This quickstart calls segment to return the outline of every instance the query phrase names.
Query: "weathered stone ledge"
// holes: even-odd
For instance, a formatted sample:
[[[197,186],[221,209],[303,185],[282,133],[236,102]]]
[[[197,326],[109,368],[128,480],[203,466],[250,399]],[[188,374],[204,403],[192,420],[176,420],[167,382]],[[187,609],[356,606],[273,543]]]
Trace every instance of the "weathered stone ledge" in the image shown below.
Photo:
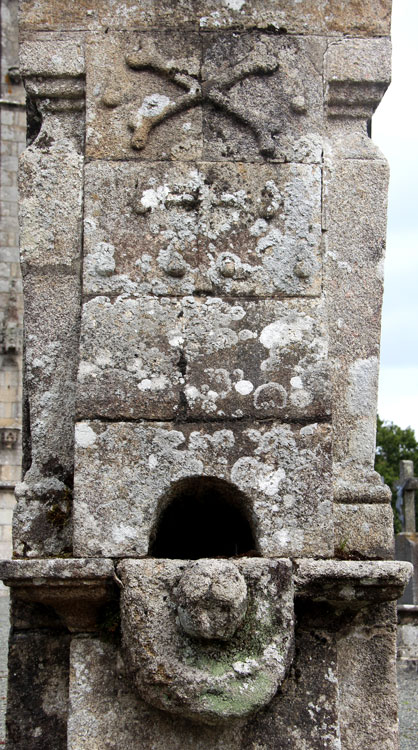
[[[322,560],[296,560],[295,583],[297,596],[315,601],[326,601],[339,604],[346,604],[354,602],[379,602],[395,600],[400,597],[414,569],[410,563],[395,561],[346,561]]]
[[[413,568],[410,563],[401,561],[349,561],[296,559],[294,563],[294,579],[296,596],[317,601],[347,602],[351,600],[362,601],[388,601],[396,599],[400,596],[412,573]],[[16,588],[23,588],[43,589],[57,587],[78,587],[99,585],[117,582],[113,560],[109,558],[74,558],[66,559],[6,560],[0,561],[0,577],[9,586]],[[36,590],[31,597],[37,599]]]
[[[28,584],[31,580],[35,585],[40,582],[44,584],[67,584],[72,580],[78,583],[113,579],[114,573],[113,560],[104,558],[50,558],[52,559],[8,560],[0,561],[0,576],[8,585],[17,586],[21,584]]]

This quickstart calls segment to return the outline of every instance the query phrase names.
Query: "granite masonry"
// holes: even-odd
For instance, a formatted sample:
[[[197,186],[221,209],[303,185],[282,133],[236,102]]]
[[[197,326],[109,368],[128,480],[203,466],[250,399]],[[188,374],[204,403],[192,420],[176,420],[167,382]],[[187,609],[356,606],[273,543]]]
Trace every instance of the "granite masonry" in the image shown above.
[[[24,478],[15,491],[14,560],[2,563],[1,575],[11,588],[12,614],[7,748],[11,750],[113,750],[117,748],[153,750],[396,750],[395,604],[410,576],[411,564],[394,560],[390,494],[373,470],[375,417],[388,171],[386,161],[368,136],[368,123],[390,80],[390,0],[252,0],[93,0],[71,3],[54,0],[20,0],[21,70],[29,102],[29,143],[21,159],[21,254],[25,303],[25,397]]]

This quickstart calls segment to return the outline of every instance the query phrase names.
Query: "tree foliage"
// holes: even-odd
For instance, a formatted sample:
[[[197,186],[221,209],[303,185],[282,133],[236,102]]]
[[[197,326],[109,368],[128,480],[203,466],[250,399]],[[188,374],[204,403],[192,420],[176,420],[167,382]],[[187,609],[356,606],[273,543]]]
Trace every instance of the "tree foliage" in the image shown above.
[[[386,422],[381,420],[378,415],[377,420],[375,469],[384,479],[385,483],[389,486],[392,491],[392,505],[394,513],[394,521],[395,533],[402,530],[398,514],[396,510],[397,490],[396,484],[399,480],[399,461],[403,459],[414,461],[415,472],[418,472],[418,443],[415,436],[414,430],[410,427],[403,429],[391,422]],[[416,493],[416,503],[418,504],[418,493]]]

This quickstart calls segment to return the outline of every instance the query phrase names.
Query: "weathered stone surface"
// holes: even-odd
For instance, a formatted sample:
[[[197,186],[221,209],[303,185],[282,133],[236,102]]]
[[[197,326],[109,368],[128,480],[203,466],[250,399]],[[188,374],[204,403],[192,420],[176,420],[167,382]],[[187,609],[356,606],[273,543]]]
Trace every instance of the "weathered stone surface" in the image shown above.
[[[180,397],[180,389],[183,376],[180,360],[182,323],[179,318],[182,310],[180,302],[166,297],[161,300],[151,297],[131,299],[121,296],[112,303],[108,297],[96,297],[83,305],[78,379],[77,412],[82,417],[172,418],[177,414]]]
[[[198,286],[198,277],[202,260],[199,251],[200,232],[198,211],[204,182],[202,167],[195,164],[175,164],[112,163],[100,161],[91,163],[86,167],[86,186],[84,232],[84,294],[118,294],[125,293],[190,295]]]
[[[5,560],[0,562],[0,574],[3,579],[16,583],[37,579],[45,579],[43,583],[59,584],[59,582],[68,583],[69,579],[74,580],[113,580],[114,574],[114,566],[111,560],[100,558],[58,559],[60,558],[45,560]]]
[[[199,724],[151,707],[141,700],[133,688],[117,646],[113,644],[90,638],[80,638],[72,640],[71,651],[70,694],[70,709],[68,727],[68,750],[100,750],[107,745],[111,747],[116,742],[128,750],[137,750],[139,744],[144,750],[153,750],[156,735],[160,745],[168,750],[178,750],[179,746],[188,750],[240,750],[241,728],[236,726],[212,727]]]
[[[236,723],[231,727],[211,727],[194,723],[147,706],[133,691],[116,647],[111,644],[89,639],[73,639],[71,651],[70,710],[68,749],[73,750],[97,750],[115,738],[128,750],[137,748],[139,741],[144,750],[152,750],[154,731],[158,734],[159,742],[169,750],[178,750],[179,743],[188,750],[254,750],[263,746],[278,750],[286,740],[290,748],[309,740],[307,747],[317,750],[336,750],[339,746],[338,699],[336,652],[334,636],[320,630],[316,633],[303,632],[297,635],[297,659],[290,675],[268,709],[246,724]],[[81,669],[84,677],[82,681],[78,679]]]
[[[69,636],[62,633],[54,635],[50,632],[14,632],[11,637],[9,647],[9,667],[11,677],[8,688],[7,727],[7,747],[14,750],[44,750],[49,747],[58,750],[67,750],[68,680],[69,654]]]
[[[77,276],[58,270],[54,273],[41,271],[26,275],[24,279],[25,309],[26,378],[25,386],[30,408],[30,429],[31,455],[28,462],[31,468],[27,481],[39,481],[42,475],[55,477],[65,483],[71,480],[73,469],[74,419],[75,385],[77,368],[80,307],[80,282]]]
[[[260,552],[267,556],[329,556],[333,549],[329,480],[330,456],[329,429],[327,425],[290,426],[277,423],[252,425],[238,424],[232,429],[215,425],[130,424],[126,423],[105,424],[97,421],[79,423],[76,427],[77,456],[74,509],[74,549],[77,556],[93,556],[140,557],[149,553],[150,536],[156,525],[159,514],[165,506],[167,494],[180,480],[190,477],[216,477],[230,483],[244,495]]]
[[[13,550],[15,556],[34,558],[65,554],[70,554],[72,550],[72,492],[66,485],[55,477],[38,478],[33,481],[28,476],[28,481],[17,484],[15,490],[17,502],[13,517]]]
[[[396,675],[396,619],[395,604],[384,604],[375,606],[358,615],[348,632],[343,630],[338,637],[338,678],[340,702],[341,747],[348,750],[362,750],[366,747],[378,747],[384,750],[392,750],[398,747]]]
[[[290,162],[321,162],[322,88],[321,71],[325,49],[324,41],[318,38],[280,37],[262,34],[218,34],[204,34],[203,43],[202,82],[211,92],[203,109],[203,156],[206,161],[245,162],[262,162],[266,160]],[[234,86],[229,85],[233,79],[241,78]],[[253,65],[257,75],[251,74]]]
[[[140,4],[134,0],[97,0],[94,4],[89,0],[82,0],[70,5],[62,0],[38,0],[36,6],[29,0],[21,0],[21,26],[23,30],[40,29],[88,29],[100,27],[124,28],[185,27],[205,29],[232,28],[265,28],[271,31],[288,31],[292,33],[341,33],[357,35],[388,35],[390,28],[391,0],[311,0],[307,0],[302,5],[291,0],[254,0],[248,3],[241,0],[178,0],[174,3],[168,3],[164,0],[146,0]]]
[[[319,132],[322,119],[322,79],[320,71],[325,48],[323,41],[290,39],[263,34],[232,35],[183,33],[163,32],[92,35],[87,46],[87,155],[100,158],[114,158],[188,161],[203,158],[208,161],[263,161],[265,157],[281,161],[320,161],[321,147]]]
[[[235,561],[203,560],[191,564],[177,560],[124,561],[117,568],[123,584],[121,598],[122,636],[125,657],[140,695],[152,705],[209,724],[223,723],[246,717],[268,704],[285,676],[293,654],[293,599],[292,568],[290,560],[267,560],[258,558],[243,558]],[[211,627],[211,640],[207,640],[207,628],[204,636],[177,626],[177,614],[183,624],[184,609],[192,615],[197,613],[185,599],[185,578],[199,587],[211,584],[213,598],[220,583],[220,570],[228,574],[230,587],[233,574],[235,583],[239,582],[248,598],[248,605],[240,626],[233,633],[224,631],[225,621],[221,611],[216,615],[214,606],[209,609],[213,625],[222,631],[221,640]],[[199,584],[196,579],[196,570],[201,572]],[[224,601],[224,614],[228,607]]]
[[[275,416],[284,419],[321,419],[330,413],[327,347],[322,305],[314,301],[226,301],[215,298],[191,298],[184,301],[185,340],[183,346],[186,363],[184,395],[187,403],[187,413],[197,417],[239,417],[250,415],[258,419]]]
[[[391,80],[391,47],[389,39],[345,39],[331,45],[327,50],[325,57],[325,75],[327,82],[326,98],[328,109],[328,113],[331,117],[368,118],[372,116]]]
[[[370,483],[377,485],[376,476],[372,475],[375,447],[375,418],[377,397],[380,315],[383,287],[383,263],[385,244],[386,203],[388,173],[387,164],[381,160],[345,160],[340,150],[337,160],[330,162],[326,177],[325,203],[326,249],[324,259],[324,271],[327,279],[330,341],[329,357],[339,364],[333,371],[334,468],[337,484],[359,484],[359,476],[370,476]]]
[[[389,81],[389,0],[178,0],[95,0],[66,4],[59,0],[21,0],[22,70],[30,103],[30,145],[22,161],[22,256],[25,271],[27,372],[24,481],[18,488],[14,555],[28,558],[2,570],[14,591],[13,623],[24,630],[22,661],[15,670],[32,676],[35,664],[28,648],[39,652],[52,681],[58,678],[48,649],[36,648],[36,629],[51,628],[51,640],[69,630],[79,635],[73,642],[67,742],[62,719],[40,725],[27,716],[28,697],[8,750],[35,748],[185,750],[396,750],[392,618],[382,602],[398,595],[407,578],[408,566],[381,561],[392,553],[392,516],[387,494],[373,468],[387,165],[367,134],[367,124]],[[113,644],[104,643],[102,606],[110,603]],[[292,670],[293,618],[292,568],[296,577],[296,651]],[[41,670],[35,690],[44,709],[50,687]],[[123,652],[118,641],[118,587],[121,591]],[[212,729],[182,718],[228,723]],[[80,560],[38,560],[75,554]],[[78,452],[73,473],[74,425]],[[82,114],[87,93],[87,129]]]
[[[116,294],[127,293],[183,295],[201,291],[243,296],[312,296],[321,293],[321,168],[310,165],[261,165],[241,164],[215,165],[201,162],[177,165],[98,162],[90,163],[86,169],[84,286],[84,294]]]
[[[410,564],[397,561],[383,562],[372,561],[297,560],[295,574],[296,596],[303,598],[316,601],[338,602],[339,607],[343,603],[355,605],[361,602],[396,600],[410,578],[413,569]]]
[[[11,587],[14,606],[13,621],[18,629],[37,629],[47,627],[52,627],[71,632],[83,632],[98,631],[102,633],[106,631],[107,609],[117,609],[118,601],[115,575],[113,561],[101,559],[67,559],[31,560],[8,560],[0,563],[1,574],[6,584]],[[57,615],[54,621],[52,614]]]
[[[84,52],[84,40],[80,37],[67,39],[62,37],[58,39],[55,35],[45,37],[45,34],[40,34],[22,41],[19,47],[19,73],[25,78],[34,76],[57,77],[78,77],[83,75],[85,71]]]
[[[80,259],[81,251],[82,177],[83,158],[74,143],[67,139],[57,137],[56,117],[53,123],[49,124],[37,141],[25,151],[21,158],[20,167],[20,197],[21,259],[23,266],[74,266]],[[53,136],[48,136],[48,130],[53,130]]]
[[[390,505],[376,504],[372,505],[364,504],[334,504],[334,519],[335,555],[343,557],[347,555],[359,556],[365,558],[374,558],[389,559],[393,557],[394,549],[393,528],[393,513]]]
[[[202,116],[200,104],[192,108],[181,108],[175,115],[165,118],[148,136],[148,128],[152,126],[155,117],[160,118],[163,111],[181,96],[188,96],[189,80],[191,87],[199,74],[201,53],[198,34],[183,34],[172,30],[167,32],[94,35],[89,39],[86,52],[87,76],[87,111],[86,152],[89,157],[160,160],[169,159],[194,160],[200,158],[202,145]],[[136,68],[140,59],[144,60],[143,68]],[[166,63],[167,71],[162,70]]]
[[[171,418],[175,416],[201,418],[239,418],[249,415],[259,418],[276,417],[283,419],[322,419],[330,414],[329,369],[323,305],[318,301],[231,300],[209,297],[186,297],[181,299],[145,297],[131,299],[122,295],[113,302],[107,297],[97,297],[83,305],[78,382],[78,413],[80,418],[110,417],[115,418]]]
[[[246,726],[241,746],[242,750],[257,750],[257,748],[269,748],[269,750],[282,750],[282,748],[305,748],[311,750],[341,750],[338,708],[337,652],[334,634],[330,633],[325,630],[314,630],[307,631],[297,630],[295,646],[295,659],[290,674],[266,711],[262,713]]]

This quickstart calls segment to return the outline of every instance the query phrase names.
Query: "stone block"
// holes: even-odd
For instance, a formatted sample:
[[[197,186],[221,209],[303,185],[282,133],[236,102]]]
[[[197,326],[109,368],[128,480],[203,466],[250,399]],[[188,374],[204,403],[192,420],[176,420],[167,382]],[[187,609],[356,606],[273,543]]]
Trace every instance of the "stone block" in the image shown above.
[[[328,47],[325,58],[325,71],[327,82],[335,82],[350,81],[354,83],[380,83],[389,84],[391,75],[391,44],[389,39],[342,39]]]
[[[34,7],[32,0],[21,0],[20,6],[22,30],[26,32],[37,29],[75,30],[92,29],[111,26],[116,29],[165,27],[170,28],[220,29],[264,28],[274,33],[319,33],[386,36],[390,31],[391,0],[363,0],[359,9],[358,0],[306,0],[302,6],[292,0],[255,0],[250,3],[239,0],[178,0],[174,3],[168,3],[164,0],[145,0],[139,4],[134,0],[119,0],[111,3],[107,0],[96,0],[93,8],[90,0],[80,0],[76,3],[69,4],[61,0],[39,0]]]
[[[24,77],[30,76],[61,77],[75,77],[82,76],[85,70],[84,59],[84,48],[83,41],[80,37],[73,39],[57,38],[56,36],[44,39],[46,35],[42,34],[30,40],[24,40],[19,46],[19,72]]]
[[[222,34],[218,32],[205,34],[203,38],[202,84],[205,95],[203,114],[203,158],[208,161],[241,162],[262,162],[266,160],[283,162],[309,162],[320,163],[322,146],[320,134],[322,126],[322,80],[321,71],[325,49],[324,40],[317,37],[308,39],[255,33],[247,34]]]
[[[131,293],[169,295],[191,294],[196,289],[200,264],[199,247],[199,213],[204,177],[201,165],[192,164],[105,162],[100,161],[87,164],[85,172],[84,263],[83,274],[83,289],[85,294],[112,294]]]
[[[18,484],[15,489],[17,502],[13,517],[13,549],[15,557],[37,558],[71,554],[72,546],[72,526],[71,519],[72,493],[62,482],[52,477],[33,482],[23,482]]]
[[[177,750],[180,745],[187,750],[253,750],[266,747],[276,750],[282,750],[284,741],[291,747],[308,747],[313,750],[335,750],[339,743],[337,664],[335,637],[324,631],[297,633],[297,655],[295,665],[280,691],[267,708],[246,722],[240,722],[220,727],[200,725],[152,708],[142,701],[133,688],[117,646],[95,639],[83,638],[73,639],[71,648],[70,705],[68,736],[68,750],[96,750],[106,742],[117,742],[129,750],[137,748],[139,743],[144,750],[152,750],[156,731],[160,742],[168,750]],[[79,671],[83,670],[83,680],[78,679]]]
[[[121,627],[124,658],[139,694],[149,705],[210,725],[227,725],[246,718],[268,704],[285,678],[293,656],[294,638],[294,618],[292,564],[290,560],[271,560],[259,558],[241,558],[232,560],[212,559],[200,560],[188,564],[183,560],[125,560],[116,567],[123,585],[121,597]]]
[[[93,162],[86,167],[84,253],[84,293],[89,294],[116,294],[127,293],[184,295],[199,291],[213,291],[218,294],[265,297],[272,296],[312,296],[321,293],[321,168],[310,165],[263,165],[239,164],[217,165],[199,162],[192,165]]]
[[[151,297],[131,299],[121,296],[112,303],[108,297],[96,297],[83,305],[80,345],[80,359],[78,377],[77,411],[80,417],[174,418],[178,412],[181,383],[183,378],[180,360],[182,327],[180,302],[169,298],[157,299]]]
[[[340,632],[338,638],[338,678],[339,688],[341,747],[348,750],[363,750],[368,747],[383,750],[393,750],[398,747],[396,672],[396,623],[395,604],[381,604],[373,607],[359,614],[349,630]]]
[[[334,635],[324,630],[315,630],[311,628],[310,632],[296,631],[296,656],[289,676],[267,710],[261,713],[248,723],[243,734],[242,750],[253,750],[258,747],[279,750],[283,748],[309,748],[309,750],[336,750],[339,746],[338,688],[337,669],[337,649]]]
[[[344,504],[334,504],[334,519],[335,551],[336,557],[355,556],[374,558],[389,559],[393,558],[394,549],[393,520],[392,507],[388,504]]]
[[[388,168],[384,159],[346,159],[340,150],[338,159],[334,159],[332,169],[325,172],[324,215],[326,242],[324,257],[324,280],[329,308],[330,357],[338,364],[333,371],[334,404],[335,474],[341,473],[341,481],[356,485],[363,473],[370,473],[374,465],[375,443],[375,419],[377,400],[378,366],[381,311],[383,288],[383,266],[386,238],[386,208],[388,177]]]
[[[222,487],[238,493],[244,514],[249,520],[260,554],[268,556],[331,556],[333,551],[330,497],[330,431],[327,425],[292,426],[275,423],[250,426],[239,423],[233,428],[207,424],[172,425],[165,423],[142,424],[122,423],[109,424],[93,421],[78,423],[76,427],[76,457],[74,512],[74,552],[76,556],[140,557],[149,554],[162,512],[173,494],[180,496],[188,478],[215,478],[215,495],[220,480]],[[197,529],[195,535],[205,531]]]
[[[349,39],[341,40],[329,47],[325,56],[325,76],[327,83],[326,101],[329,117],[367,119],[372,116],[391,80],[391,45],[389,39]]]
[[[59,584],[64,586],[76,582],[82,582],[113,581],[114,571],[113,561],[101,558],[95,559],[89,558],[83,559],[53,558],[49,559],[16,560],[0,562],[1,575],[5,580],[12,581],[16,584],[20,583],[24,585],[29,581],[37,580],[37,585]],[[33,597],[36,601],[36,593]]]
[[[251,415],[257,418],[276,417],[283,419],[322,419],[330,414],[329,367],[322,304],[314,300],[284,302],[277,300],[256,301],[193,297],[180,299],[147,297],[127,298],[122,295],[113,302],[108,297],[96,297],[83,305],[78,382],[77,412],[80,418],[113,417],[166,419],[175,416],[199,418],[240,417]]]
[[[11,636],[9,647],[9,659],[10,677],[8,686],[7,727],[8,746],[14,750],[44,750],[49,747],[58,750],[66,750],[69,652],[69,637],[62,633],[54,635],[49,632],[15,632]]]
[[[96,158],[193,161],[202,157],[208,161],[264,161],[265,156],[273,160],[321,162],[321,142],[318,135],[322,116],[322,77],[319,72],[326,46],[322,40],[289,40],[265,34],[225,35],[156,31],[148,34],[137,32],[92,35],[87,46],[87,155]]]
[[[80,258],[81,248],[82,206],[82,177],[83,159],[76,146],[70,139],[47,137],[26,149],[20,160],[19,186],[20,192],[20,231],[21,259],[23,266],[74,266]]]
[[[326,338],[323,326],[321,305],[314,301],[301,302],[226,300],[215,298],[189,298],[184,305],[185,340],[183,345],[186,364],[184,393],[187,404],[187,413],[194,416],[239,417],[250,415],[256,418],[280,417],[281,419],[322,418],[330,414],[329,393],[329,382]]]

